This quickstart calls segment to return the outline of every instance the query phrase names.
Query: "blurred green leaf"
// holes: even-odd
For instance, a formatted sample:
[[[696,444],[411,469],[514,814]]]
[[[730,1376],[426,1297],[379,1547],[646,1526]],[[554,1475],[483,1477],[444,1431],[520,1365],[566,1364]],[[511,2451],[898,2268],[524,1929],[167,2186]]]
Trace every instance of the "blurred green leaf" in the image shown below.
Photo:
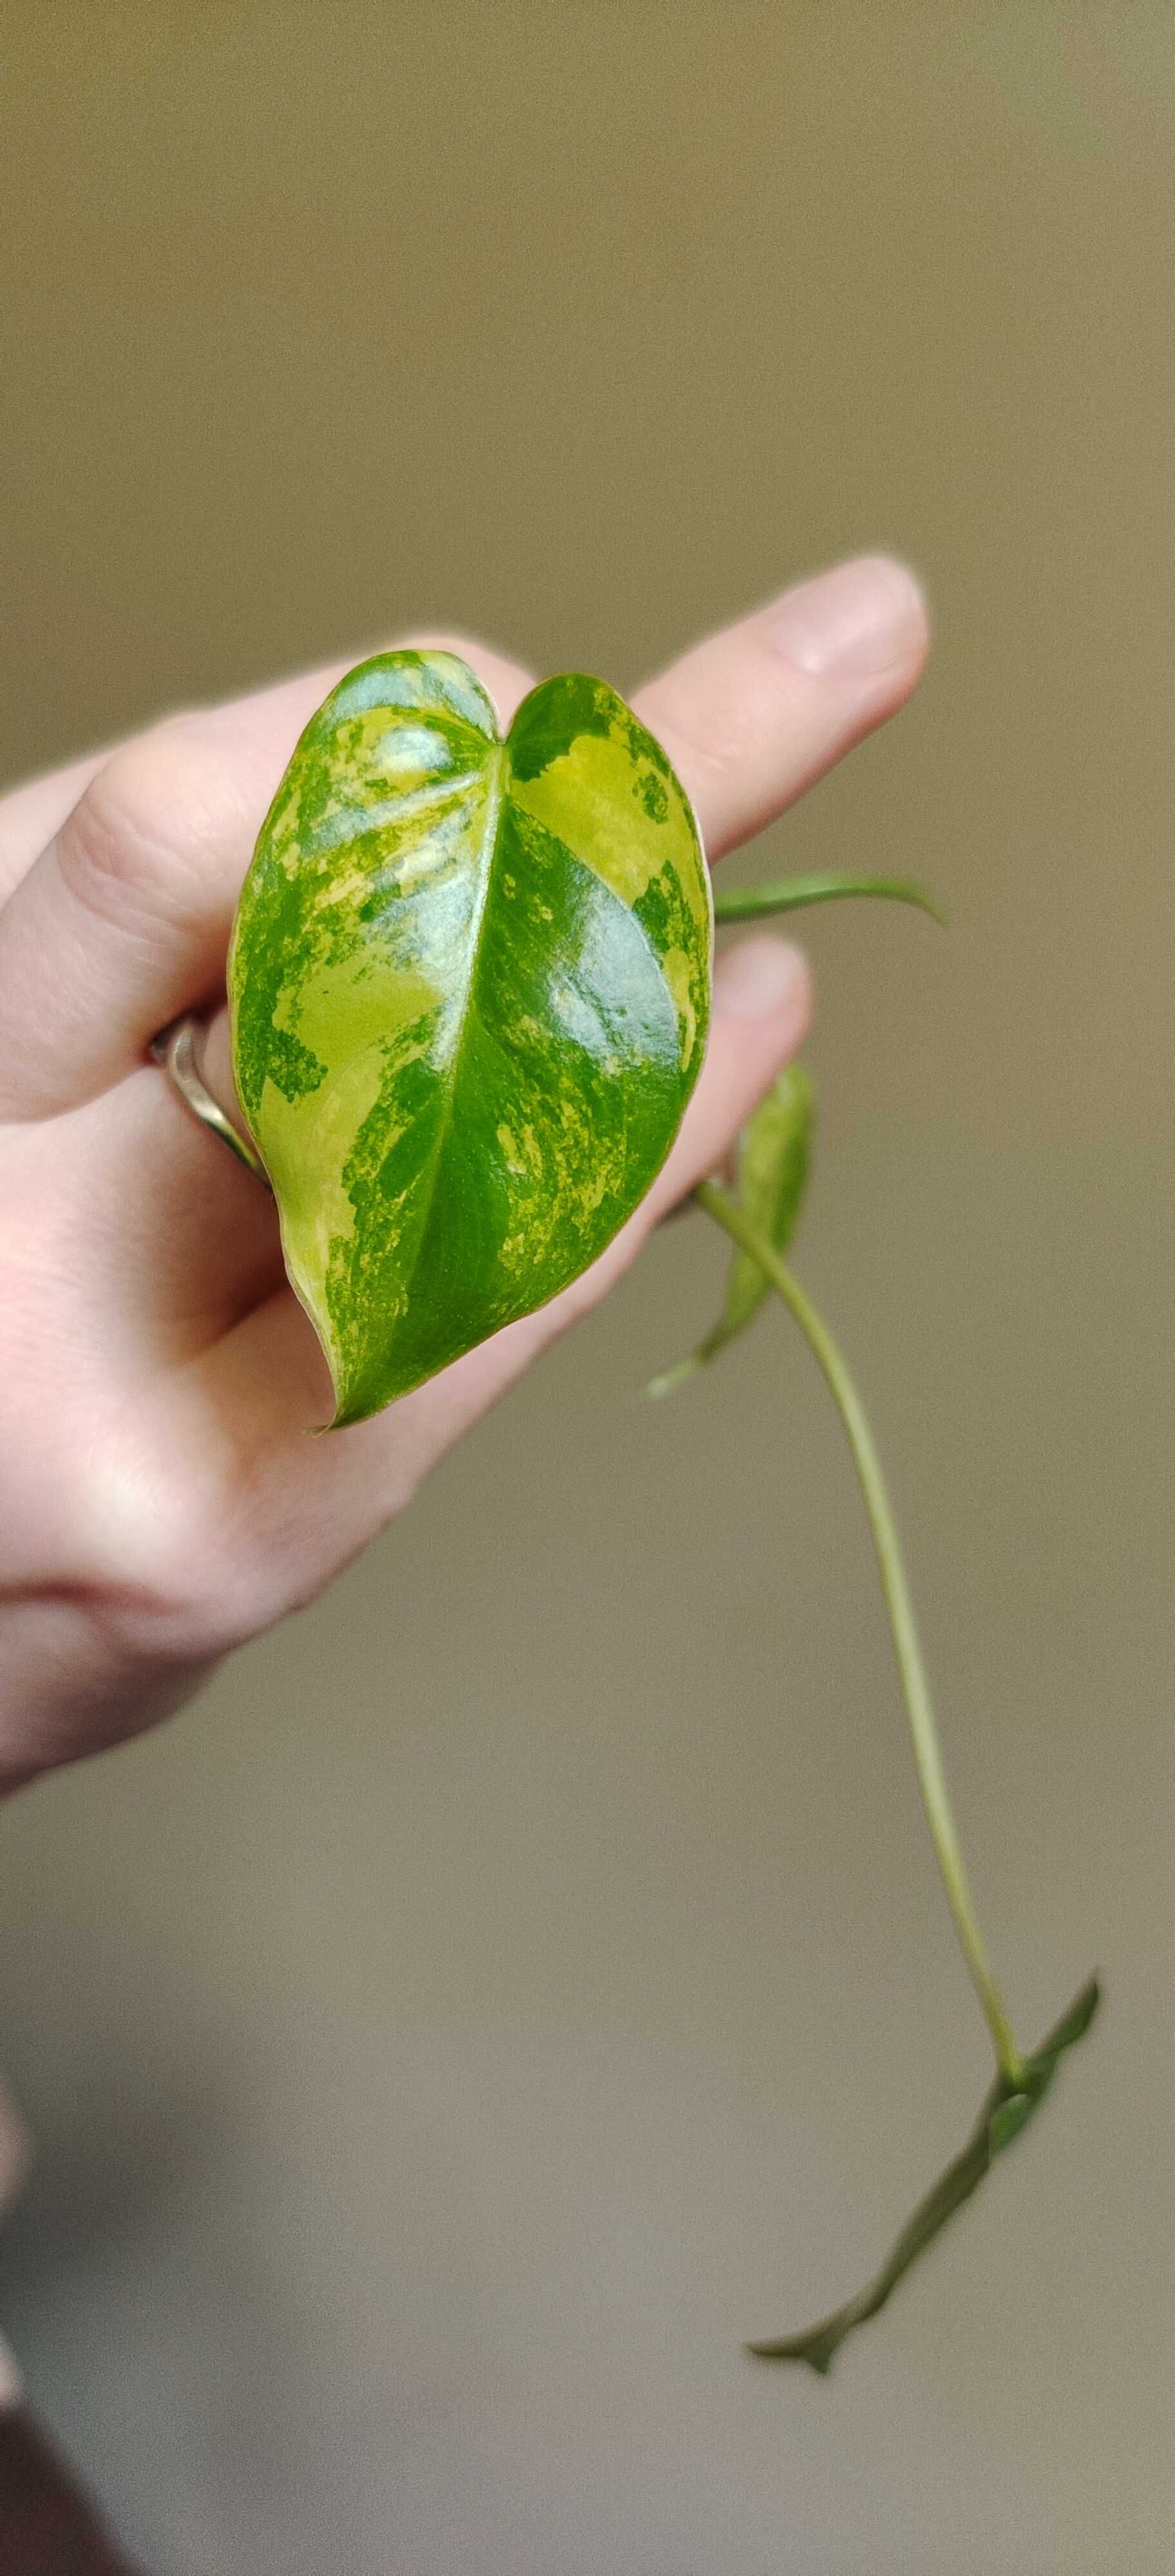
[[[1028,2126],[1050,2087],[1061,2056],[1087,2033],[1101,1998],[1097,1979],[1091,1978],[1037,2051],[1025,2061],[1018,2084],[1000,2074],[990,2089],[967,2141],[914,2211],[877,2274],[856,2297],[806,2331],[780,2340],[753,2343],[748,2350],[761,2359],[806,2361],[819,2375],[828,2375],[837,2350],[848,2335],[883,2307],[899,2281],[984,2179],[996,2157]]]
[[[747,1218],[781,1254],[791,1241],[797,1225],[809,1173],[815,1098],[809,1076],[798,1064],[786,1068],[743,1129],[738,1148],[737,1201]],[[693,1352],[651,1381],[645,1392],[657,1398],[670,1392],[711,1361],[747,1328],[769,1292],[769,1283],[759,1264],[747,1252],[737,1248],[732,1255],[722,1316]]]
[[[854,877],[832,874],[796,875],[772,883],[726,890],[715,895],[715,919],[718,925],[772,916],[822,903],[856,897],[874,897],[894,900],[919,908],[945,928],[945,915],[925,888],[910,880]]]

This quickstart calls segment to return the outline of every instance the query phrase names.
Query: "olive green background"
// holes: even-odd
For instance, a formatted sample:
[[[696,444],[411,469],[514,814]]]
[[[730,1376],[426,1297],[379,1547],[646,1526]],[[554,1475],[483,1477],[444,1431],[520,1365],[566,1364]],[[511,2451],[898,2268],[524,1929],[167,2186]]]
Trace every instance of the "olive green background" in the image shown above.
[[[583,665],[621,684],[794,576],[860,547],[895,546],[924,573],[938,619],[934,668],[913,708],[736,868],[857,864],[926,873],[953,926],[861,909],[813,916],[821,1154],[799,1265],[839,1328],[869,1397],[899,1500],[979,1893],[1023,2032],[1033,2038],[1098,1962],[1108,2006],[1034,2133],[829,2383],[751,2366],[740,2338],[800,2323],[854,2285],[975,2108],[986,2065],[918,1813],[860,1511],[826,1395],[782,1320],[661,1412],[637,1390],[709,1315],[724,1256],[698,1222],[666,1230],[631,1281],[445,1464],[411,1514],[312,1612],[239,1659],[171,1730],[17,1800],[1,1827],[2,2057],[39,2137],[36,2178],[4,2241],[0,2308],[44,2407],[159,2576],[1004,2576],[1156,2576],[1173,2562],[1170,1334],[1175,12],[1168,6],[638,5],[120,5],[10,0],[4,38],[2,765],[12,776],[200,698],[429,622],[481,630],[541,669]]]

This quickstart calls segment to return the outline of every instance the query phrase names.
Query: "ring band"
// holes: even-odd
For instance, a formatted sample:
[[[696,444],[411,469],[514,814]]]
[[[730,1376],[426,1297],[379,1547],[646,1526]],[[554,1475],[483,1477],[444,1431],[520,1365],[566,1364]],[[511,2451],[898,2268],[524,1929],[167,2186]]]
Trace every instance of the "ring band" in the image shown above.
[[[188,1013],[165,1028],[151,1042],[148,1053],[164,1070],[179,1096],[205,1127],[218,1136],[240,1162],[246,1166],[272,1195],[272,1185],[252,1142],[235,1127],[204,1084],[195,1061],[195,1041],[198,1021]]]

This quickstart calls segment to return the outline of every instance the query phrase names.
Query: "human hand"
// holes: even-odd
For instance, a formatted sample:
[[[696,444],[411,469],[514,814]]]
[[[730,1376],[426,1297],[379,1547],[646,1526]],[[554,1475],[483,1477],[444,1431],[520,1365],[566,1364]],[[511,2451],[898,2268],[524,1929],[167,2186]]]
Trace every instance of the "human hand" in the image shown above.
[[[339,674],[336,667],[222,708],[170,718],[125,747],[18,790],[0,805],[0,1546],[0,1788],[128,1735],[174,1708],[221,1655],[311,1599],[409,1499],[441,1452],[628,1266],[656,1221],[724,1158],[752,1108],[801,1041],[810,1015],[806,967],[787,943],[756,935],[719,959],[708,1059],[669,1161],[642,1206],[600,1260],[550,1305],[508,1328],[374,1419],[317,1441],[303,1435],[331,1415],[330,1379],[313,1331],[284,1280],[274,1207],[254,1179],[191,1118],[145,1051],[156,1030],[188,1009],[210,1011],[203,1076],[222,1103],[233,1101],[222,981],[233,909],[259,826],[299,732]],[[691,793],[711,861],[761,828],[911,693],[926,655],[925,611],[909,575],[880,558],[838,568],[694,650],[633,701]],[[474,664],[507,725],[530,680],[489,650],[433,637]]]

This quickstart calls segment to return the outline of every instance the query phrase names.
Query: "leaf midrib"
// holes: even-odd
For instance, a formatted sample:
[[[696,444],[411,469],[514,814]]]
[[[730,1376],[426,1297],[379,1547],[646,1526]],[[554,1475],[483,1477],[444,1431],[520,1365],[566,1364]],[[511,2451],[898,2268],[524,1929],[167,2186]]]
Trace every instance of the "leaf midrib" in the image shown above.
[[[498,826],[504,799],[504,786],[508,760],[508,742],[501,739],[491,747],[486,767],[486,815],[478,861],[482,886],[468,958],[460,1010],[459,1034],[450,1061],[444,1105],[434,1141],[423,1168],[422,1212],[417,1225],[411,1263],[404,1265],[405,1282],[411,1284],[433,1213],[438,1170],[451,1125],[470,1013],[471,997],[476,983],[491,887],[497,858]]]

